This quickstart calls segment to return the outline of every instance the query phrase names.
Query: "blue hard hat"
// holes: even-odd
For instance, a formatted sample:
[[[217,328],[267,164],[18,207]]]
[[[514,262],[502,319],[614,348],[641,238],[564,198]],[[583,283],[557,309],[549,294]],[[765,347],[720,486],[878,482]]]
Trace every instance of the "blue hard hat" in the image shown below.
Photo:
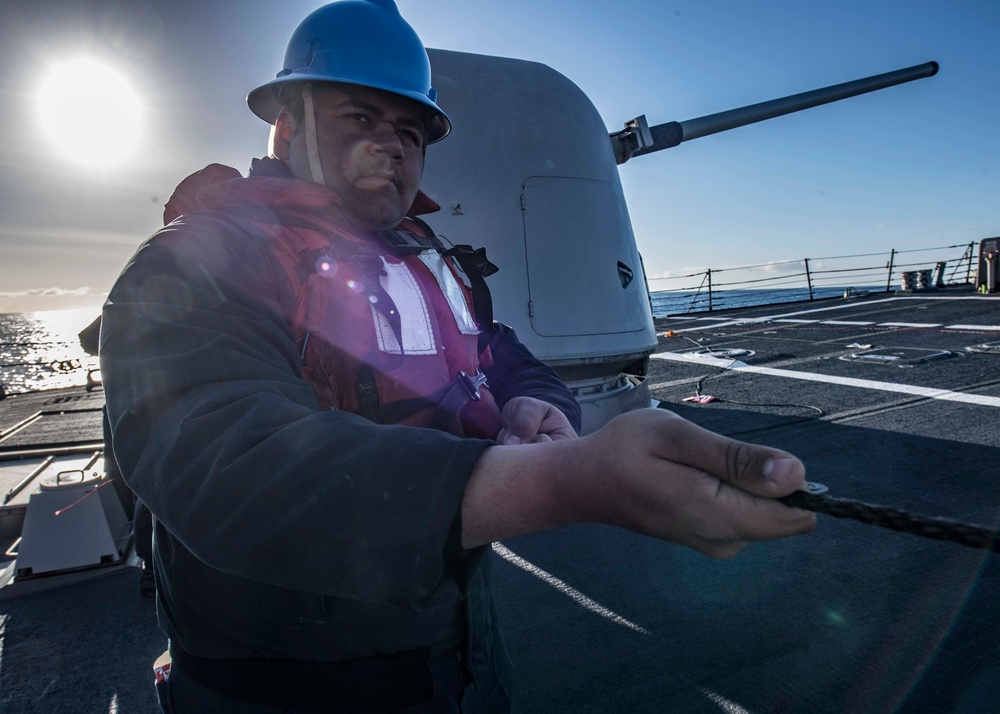
[[[430,108],[435,115],[429,126],[428,143],[443,139],[451,130],[450,120],[436,103],[437,91],[431,87],[431,68],[425,48],[412,27],[401,17],[393,0],[340,0],[319,8],[306,17],[293,33],[285,54],[284,67],[275,79],[250,92],[247,98],[248,105],[255,114],[271,124],[275,122],[283,106],[278,100],[278,92],[282,85],[292,82],[338,82],[374,88],[412,99]]]

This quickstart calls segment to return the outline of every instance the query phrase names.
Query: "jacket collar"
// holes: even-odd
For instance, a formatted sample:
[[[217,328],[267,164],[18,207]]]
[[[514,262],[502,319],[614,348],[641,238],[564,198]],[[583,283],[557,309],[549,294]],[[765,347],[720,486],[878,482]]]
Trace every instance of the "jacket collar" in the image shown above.
[[[197,188],[197,202],[202,208],[221,209],[247,205],[282,205],[290,207],[315,208],[339,204],[339,197],[326,187],[315,183],[294,178],[284,161],[270,156],[262,158],[253,158],[247,179],[238,178],[214,181]],[[420,216],[440,211],[440,205],[419,190],[406,216]]]

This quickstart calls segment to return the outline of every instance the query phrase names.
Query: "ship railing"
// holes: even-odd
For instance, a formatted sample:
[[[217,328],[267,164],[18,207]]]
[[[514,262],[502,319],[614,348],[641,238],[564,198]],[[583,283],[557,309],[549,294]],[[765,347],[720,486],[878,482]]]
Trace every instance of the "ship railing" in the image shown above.
[[[903,250],[894,249],[884,252],[778,261],[763,264],[704,269],[684,274],[647,277],[653,316],[709,312],[753,305],[764,305],[842,297],[848,298],[865,294],[928,289],[945,286],[971,284],[975,282],[975,243],[966,243],[938,247]]]

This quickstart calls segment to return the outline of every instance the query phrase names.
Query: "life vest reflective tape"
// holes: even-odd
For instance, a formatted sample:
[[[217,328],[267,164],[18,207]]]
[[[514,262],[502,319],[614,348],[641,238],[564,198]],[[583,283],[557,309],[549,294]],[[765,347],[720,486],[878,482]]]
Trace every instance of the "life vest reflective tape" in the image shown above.
[[[463,272],[469,279],[476,321],[481,327],[478,348],[480,353],[484,352],[494,336],[494,323],[492,297],[484,279],[500,270],[486,258],[485,248],[474,249],[468,245],[457,245],[442,254],[456,260]]]
[[[470,311],[466,301],[465,293],[452,274],[442,255],[438,253],[422,253],[418,257],[435,279],[441,291],[449,305],[454,316],[459,330],[462,334],[471,335],[480,335],[480,328]],[[493,325],[491,320],[489,325]]]
[[[395,263],[382,259],[383,269],[380,273],[378,290],[368,297],[371,304],[379,350],[386,354],[432,355],[438,352],[427,303],[415,277],[405,263]],[[463,298],[459,306],[449,303],[457,323],[461,326],[461,314],[469,315]],[[478,334],[477,328],[470,334]]]
[[[468,279],[472,295],[473,309],[476,321],[481,329],[478,345],[479,353],[484,352],[494,336],[494,319],[491,293],[484,279],[499,271],[498,267],[487,259],[485,246],[473,250],[471,245],[464,244],[454,245],[447,249],[428,224],[417,216],[408,216],[406,220],[412,222],[424,232],[425,236],[417,236],[431,243],[441,255],[454,259]]]

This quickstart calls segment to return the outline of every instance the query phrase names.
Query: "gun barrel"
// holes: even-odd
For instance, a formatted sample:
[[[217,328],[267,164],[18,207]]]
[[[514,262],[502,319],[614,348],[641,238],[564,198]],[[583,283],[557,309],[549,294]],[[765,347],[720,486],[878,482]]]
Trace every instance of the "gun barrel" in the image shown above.
[[[683,142],[765,120],[919,79],[932,76],[937,73],[939,66],[937,62],[932,61],[923,64],[769,101],[681,122],[669,122],[648,128],[653,144],[635,151],[631,156],[640,156],[676,146]]]

